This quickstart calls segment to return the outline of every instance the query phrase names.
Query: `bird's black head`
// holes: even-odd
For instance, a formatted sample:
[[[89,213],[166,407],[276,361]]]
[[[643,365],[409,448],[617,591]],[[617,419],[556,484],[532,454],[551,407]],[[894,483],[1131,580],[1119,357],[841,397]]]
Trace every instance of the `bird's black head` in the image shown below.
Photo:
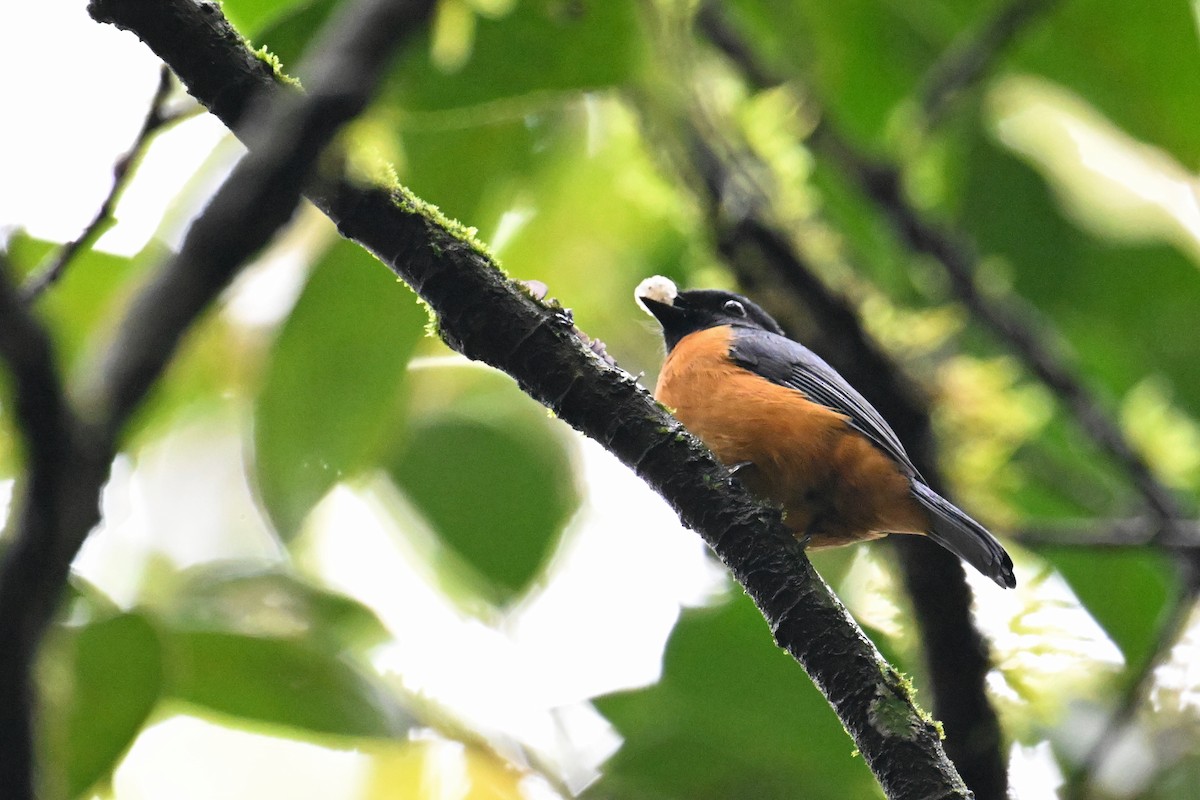
[[[735,327],[759,329],[782,335],[783,331],[775,320],[756,304],[741,295],[719,290],[662,291],[660,283],[645,289],[654,278],[640,286],[637,298],[642,306],[660,322],[668,352],[687,335],[710,328],[724,325]]]

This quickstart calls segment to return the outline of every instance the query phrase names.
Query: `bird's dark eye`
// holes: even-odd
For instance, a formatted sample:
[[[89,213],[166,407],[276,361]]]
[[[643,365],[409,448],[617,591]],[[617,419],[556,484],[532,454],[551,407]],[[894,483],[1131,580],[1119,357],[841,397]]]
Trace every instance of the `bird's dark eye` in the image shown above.
[[[727,300],[723,306],[723,311],[731,316],[742,317],[746,317],[746,310],[741,302],[734,300]]]

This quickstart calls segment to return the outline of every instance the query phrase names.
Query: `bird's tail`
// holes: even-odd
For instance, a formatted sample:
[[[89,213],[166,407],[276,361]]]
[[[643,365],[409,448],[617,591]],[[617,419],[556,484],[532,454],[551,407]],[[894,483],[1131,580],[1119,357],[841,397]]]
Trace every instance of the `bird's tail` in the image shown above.
[[[1016,584],[1011,558],[1002,546],[989,531],[956,506],[938,494],[919,480],[913,480],[912,485],[913,495],[928,512],[932,521],[931,529],[928,533],[931,539],[956,555],[1003,587],[1012,589]]]

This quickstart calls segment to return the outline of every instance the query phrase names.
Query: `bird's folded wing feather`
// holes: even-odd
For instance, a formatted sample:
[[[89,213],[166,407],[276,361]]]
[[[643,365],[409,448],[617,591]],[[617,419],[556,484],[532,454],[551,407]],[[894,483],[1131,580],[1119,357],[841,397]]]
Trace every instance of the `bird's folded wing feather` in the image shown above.
[[[765,331],[740,329],[735,332],[729,356],[736,363],[775,383],[801,392],[811,401],[835,411],[849,418],[849,424],[869,439],[882,451],[898,463],[912,476],[920,477],[895,433],[874,407],[821,358],[801,344],[782,336]]]

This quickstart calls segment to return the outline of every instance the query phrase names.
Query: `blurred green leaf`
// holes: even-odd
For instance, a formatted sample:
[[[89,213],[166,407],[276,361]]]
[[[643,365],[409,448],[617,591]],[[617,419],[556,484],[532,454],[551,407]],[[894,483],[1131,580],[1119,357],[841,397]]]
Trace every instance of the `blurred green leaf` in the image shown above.
[[[239,412],[244,408],[240,403],[257,388],[262,360],[261,341],[228,316],[217,312],[204,315],[192,326],[165,372],[132,420],[125,445],[131,452],[208,414],[218,418],[222,413]]]
[[[47,782],[65,797],[74,798],[108,775],[135,738],[157,701],[162,687],[163,662],[156,630],[143,615],[128,612],[78,626],[61,626],[50,635],[41,662],[45,701],[41,726],[48,757],[43,761]]]
[[[627,0],[525,0],[516,4],[510,12],[496,18],[477,16],[470,41],[462,43],[468,53],[463,67],[448,73],[431,60],[431,34],[427,32],[403,53],[391,91],[402,108],[411,112],[461,108],[543,92],[592,90],[626,83],[640,70],[642,43],[637,3]]]
[[[390,471],[397,484],[424,513],[442,540],[504,594],[510,596],[521,591],[536,576],[578,502],[571,464],[560,439],[542,422],[515,413],[493,418],[445,414],[421,420],[411,430],[403,447],[390,459]]]
[[[1087,3],[1064,3],[1055,5],[1050,13],[1023,38],[1014,50],[1013,65],[1069,86],[1105,112],[1117,124],[1138,138],[1164,146],[1186,164],[1195,164],[1200,157],[1200,127],[1196,123],[1200,102],[1190,77],[1200,73],[1200,48],[1197,44],[1197,23],[1190,3],[1145,3],[1134,8],[1120,0],[1093,0]]]
[[[157,260],[157,246],[151,245],[144,253],[132,259],[88,249],[77,254],[60,280],[47,289],[37,302],[38,311],[48,323],[60,363],[68,374],[77,368],[83,357],[92,353],[98,343],[104,342],[113,327],[137,277],[143,273],[147,265]],[[24,276],[35,270],[47,257],[58,250],[59,245],[16,233],[8,241],[8,255],[16,274]]]
[[[313,0],[221,0],[222,11],[243,36],[255,41],[256,45],[261,43],[256,40],[256,36],[264,27],[268,27],[275,21],[292,15],[313,5]]]
[[[287,9],[267,20],[261,16],[262,28],[253,37],[256,46],[266,46],[281,62],[285,71],[293,75],[304,49],[328,19],[336,6],[336,0],[303,0],[291,4]],[[254,27],[251,23],[248,30],[253,31]],[[245,34],[247,29],[239,28]]]
[[[434,56],[434,27],[421,32],[404,51],[383,100],[409,111],[437,111],[460,108],[547,92],[592,90],[625,84],[641,69],[643,47],[636,3],[627,0],[521,0],[509,13],[473,16],[466,25],[443,28],[442,37],[457,35],[462,41],[438,41],[440,53],[451,47],[462,54],[461,66],[437,65]],[[314,0],[281,15],[261,31],[261,42],[282,59],[285,66],[293,65],[334,7],[333,0]],[[474,11],[457,3],[441,3],[471,15]]]
[[[1071,522],[1096,516],[1120,518],[1138,501],[1121,470],[1106,459],[1098,457],[1095,447],[1081,434],[1075,421],[1060,415],[1016,456],[1018,479],[1007,488],[1019,519],[1035,521],[1040,524],[1057,520]]]
[[[930,31],[921,18],[922,10],[910,4],[897,4],[873,0],[850,0],[834,4],[818,3],[784,4],[762,0],[737,0],[730,4],[733,20],[754,44],[755,51],[782,71],[800,75],[816,89],[819,99],[837,120],[839,127],[866,141],[879,142],[897,106],[914,92],[922,77],[949,40],[949,32],[942,30]]]
[[[221,631],[176,629],[164,632],[163,641],[168,660],[167,695],[222,713],[310,732],[349,736],[402,737],[412,724],[406,712],[380,682],[341,657],[303,639],[265,638]]]
[[[632,302],[632,289],[644,278],[657,273],[673,277],[683,284],[703,267],[713,269],[713,258],[704,234],[704,222],[686,191],[663,176],[630,106],[613,98],[573,104],[555,122],[555,138],[539,145],[538,169],[523,185],[530,193],[515,198],[516,210],[530,212],[502,246],[504,260],[523,277],[533,276],[548,283],[549,294],[571,308],[581,329],[604,340],[628,370],[661,364],[660,338],[652,321]],[[642,359],[629,357],[640,352]]]
[[[260,495],[281,536],[291,538],[313,505],[338,481],[370,463],[380,444],[380,437],[395,418],[409,358],[423,334],[427,316],[410,291],[372,256],[348,241],[338,240],[316,265],[301,296],[275,342],[265,380],[255,406],[255,469]]]
[[[1183,412],[1174,402],[1171,388],[1159,377],[1151,377],[1139,384],[1124,398],[1120,414],[1121,422],[1131,441],[1145,456],[1151,467],[1166,485],[1179,489],[1200,489],[1200,426],[1194,417]]]
[[[1123,396],[1149,373],[1169,375],[1181,400],[1191,408],[1200,407],[1200,371],[1196,370],[1194,353],[1196,309],[1200,307],[1200,286],[1195,265],[1177,251],[1165,246],[1130,246],[1103,241],[1081,230],[1066,219],[1041,178],[1023,163],[985,140],[974,149],[958,219],[977,239],[982,253],[1002,256],[1013,289],[1050,318],[1071,345],[1082,371],[1107,391],[1110,398]],[[1150,325],[1155,335],[1132,335]]]
[[[1144,662],[1155,642],[1167,603],[1174,597],[1177,587],[1177,578],[1169,562],[1161,553],[1123,550],[1099,553],[1081,548],[1045,549],[1040,554],[1060,570],[1087,609],[1121,650],[1129,664],[1138,665]]]
[[[574,135],[577,128],[564,125],[565,110],[553,106],[540,115],[510,116],[485,120],[476,125],[404,126],[400,134],[404,155],[401,180],[420,196],[434,202],[449,216],[466,221],[484,231],[514,206],[530,202],[539,171],[561,161],[564,126]],[[467,163],[472,165],[471,179],[465,181],[459,169]]]
[[[852,754],[854,747],[832,710],[797,663],[774,645],[762,617],[747,597],[741,594],[719,608],[687,613],[676,627],[666,652],[662,681],[644,690],[600,699],[597,704],[625,739],[621,749],[606,767],[606,775],[587,794],[591,797],[718,799],[744,796],[767,800],[797,797],[797,786],[806,800],[879,797],[879,788],[862,758]]]
[[[229,631],[255,636],[304,637],[315,645],[322,645],[335,652],[350,646],[368,647],[392,640],[391,636],[374,612],[353,599],[310,584],[293,574],[278,568],[264,569],[257,565],[228,562],[202,565],[188,570],[181,576],[182,585],[172,593],[167,614],[175,626]]]
[[[133,260],[88,249],[77,254],[62,277],[38,299],[35,310],[47,324],[61,371],[68,376],[78,372],[104,341],[117,320],[129,291],[148,264],[155,260],[152,247]],[[21,231],[14,231],[6,241],[6,253],[15,280],[23,281],[45,264],[46,259],[56,253],[61,245],[33,238]],[[7,409],[10,399],[7,371],[0,367],[0,475],[12,475],[16,469],[16,431],[11,429],[12,417]]]
[[[146,275],[169,254],[163,244],[152,240],[141,253],[130,259],[93,250],[78,253],[63,276],[37,300],[37,311],[47,323],[65,379],[91,379],[87,372],[92,369],[126,310],[129,299],[140,287]],[[246,342],[221,315],[207,314],[193,326],[167,372],[135,415],[128,438],[134,444],[151,438],[176,421],[180,413],[208,405],[239,392],[245,375],[239,370],[247,360],[238,358]],[[19,272],[32,270],[59,246],[15,234],[10,241],[10,254]],[[0,460],[2,464],[4,446],[0,443]]]
[[[819,159],[815,164],[813,183],[820,193],[822,216],[844,237],[843,244],[847,258],[857,272],[893,300],[909,304],[918,300],[910,254],[899,245],[894,228],[888,220],[878,213],[876,206],[848,181],[844,173]]]

